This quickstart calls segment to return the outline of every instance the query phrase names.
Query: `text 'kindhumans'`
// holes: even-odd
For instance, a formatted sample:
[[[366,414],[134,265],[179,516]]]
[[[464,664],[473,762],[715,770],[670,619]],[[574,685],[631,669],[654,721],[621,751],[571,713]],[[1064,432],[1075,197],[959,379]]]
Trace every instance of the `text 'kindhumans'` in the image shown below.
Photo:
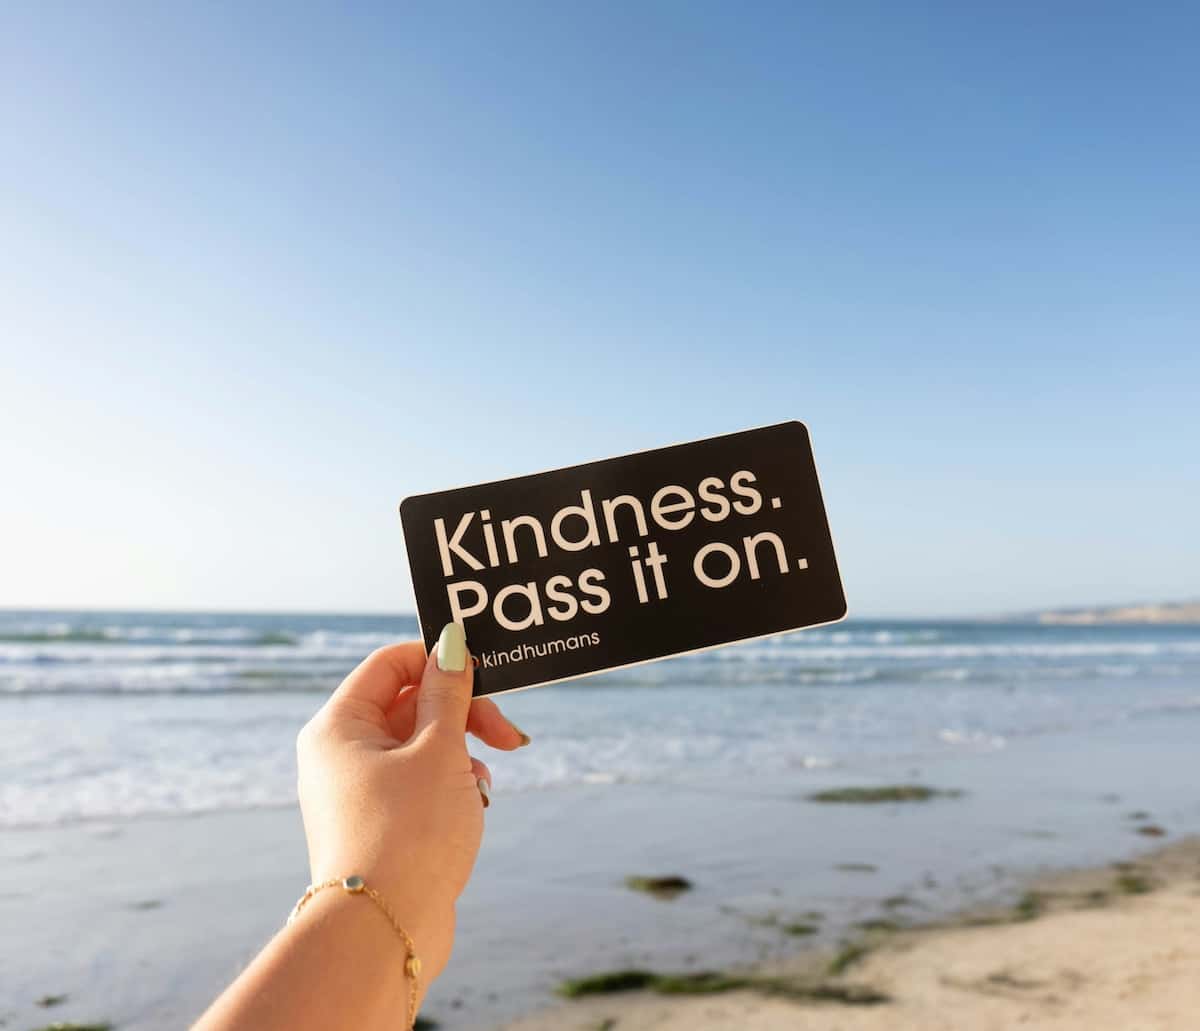
[[[842,619],[846,604],[806,426],[790,422],[518,477],[407,497],[400,509],[422,636],[430,648],[448,620],[463,623],[476,664],[473,693],[484,695],[565,679]]]

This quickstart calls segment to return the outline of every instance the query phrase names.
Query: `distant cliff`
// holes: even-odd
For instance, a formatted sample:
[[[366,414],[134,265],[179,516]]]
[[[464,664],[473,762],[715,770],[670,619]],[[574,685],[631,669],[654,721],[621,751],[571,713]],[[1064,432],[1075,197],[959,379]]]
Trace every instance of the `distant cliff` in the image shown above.
[[[1200,624],[1200,601],[1152,604],[1137,604],[1114,607],[1057,610],[1040,613],[1037,617],[1038,622],[1046,624],[1075,625],[1110,624]]]

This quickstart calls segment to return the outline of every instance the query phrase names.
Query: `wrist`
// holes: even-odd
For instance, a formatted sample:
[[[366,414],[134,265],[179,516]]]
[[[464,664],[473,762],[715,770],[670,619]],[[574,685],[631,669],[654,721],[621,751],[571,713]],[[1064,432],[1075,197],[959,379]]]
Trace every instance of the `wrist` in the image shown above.
[[[397,966],[408,976],[406,965],[409,956],[416,957],[421,995],[446,966],[452,945],[455,920],[454,905],[441,906],[431,897],[420,898],[410,891],[385,886],[376,878],[351,874],[344,878],[340,876],[314,877],[313,886],[299,902],[289,923],[302,912],[318,906],[324,914],[334,908],[343,908],[358,914],[357,922],[371,925],[375,935],[391,936]],[[385,946],[379,955],[389,955]]]
[[[293,911],[281,936],[289,953],[296,955],[318,955],[322,957],[322,980],[337,986],[332,994],[340,995],[352,990],[366,1016],[405,1014],[411,1018],[413,980],[406,969],[407,948],[386,919],[367,898],[356,898],[338,884],[305,893]],[[362,1026],[377,1026],[372,1018]]]

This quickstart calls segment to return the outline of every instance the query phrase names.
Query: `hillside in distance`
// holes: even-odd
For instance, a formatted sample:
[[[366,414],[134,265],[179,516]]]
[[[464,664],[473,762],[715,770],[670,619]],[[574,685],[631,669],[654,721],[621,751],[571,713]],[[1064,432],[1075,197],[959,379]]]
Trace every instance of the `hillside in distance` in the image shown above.
[[[1078,608],[1044,611],[1036,615],[1037,621],[1044,624],[1072,625],[1127,624],[1200,624],[1200,601],[1135,604],[1109,607]]]

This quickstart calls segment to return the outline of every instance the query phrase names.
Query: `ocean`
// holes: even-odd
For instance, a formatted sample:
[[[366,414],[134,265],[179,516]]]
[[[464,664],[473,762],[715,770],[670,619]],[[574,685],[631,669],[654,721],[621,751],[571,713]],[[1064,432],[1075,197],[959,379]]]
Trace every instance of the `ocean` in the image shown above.
[[[613,784],[689,785],[803,775],[805,771],[835,771],[849,781],[868,770],[957,756],[1001,755],[1019,741],[1050,735],[1069,737],[1159,717],[1189,722],[1200,741],[1200,627],[1146,626],[1072,627],[1000,622],[850,621],[501,697],[502,708],[534,738],[533,746],[502,757],[476,742],[472,751],[492,764],[497,790],[504,793]],[[295,800],[294,735],[345,673],[376,646],[418,636],[412,616],[0,611],[0,828],[40,827],[135,817],[290,806]]]

